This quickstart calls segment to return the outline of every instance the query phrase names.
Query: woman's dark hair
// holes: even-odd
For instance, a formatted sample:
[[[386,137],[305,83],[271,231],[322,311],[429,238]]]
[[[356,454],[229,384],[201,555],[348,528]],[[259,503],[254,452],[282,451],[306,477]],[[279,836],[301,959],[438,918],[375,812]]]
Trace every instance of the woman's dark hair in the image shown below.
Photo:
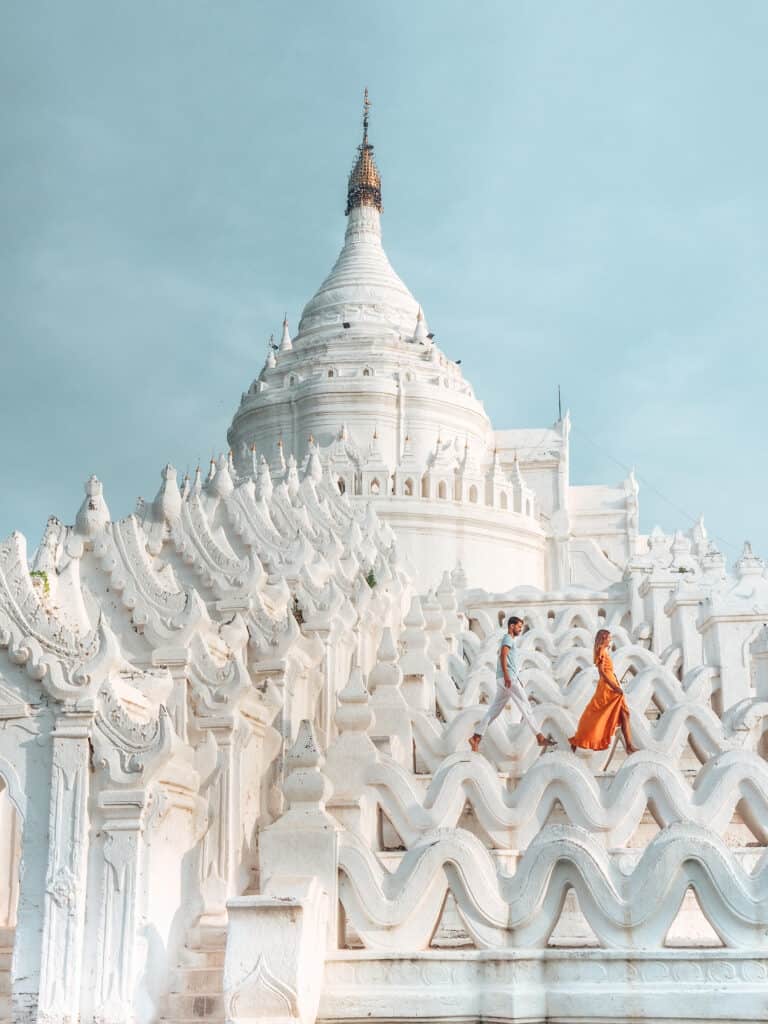
[[[519,623],[523,623],[523,619],[516,616],[510,616],[507,623],[508,628],[511,625],[515,625]]]

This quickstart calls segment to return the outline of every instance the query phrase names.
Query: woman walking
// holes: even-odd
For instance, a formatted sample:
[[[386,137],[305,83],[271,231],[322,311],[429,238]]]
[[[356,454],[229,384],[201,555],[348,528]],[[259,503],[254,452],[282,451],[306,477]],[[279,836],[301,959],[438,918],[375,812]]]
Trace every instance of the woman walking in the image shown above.
[[[621,728],[627,754],[636,753],[637,749],[632,742],[629,719],[630,715],[625,696],[615,673],[609,651],[612,637],[608,630],[600,629],[595,636],[594,649],[594,662],[599,672],[599,679],[594,695],[582,713],[576,732],[569,740],[573,752],[577,747],[595,750],[605,750],[609,746],[617,727]]]

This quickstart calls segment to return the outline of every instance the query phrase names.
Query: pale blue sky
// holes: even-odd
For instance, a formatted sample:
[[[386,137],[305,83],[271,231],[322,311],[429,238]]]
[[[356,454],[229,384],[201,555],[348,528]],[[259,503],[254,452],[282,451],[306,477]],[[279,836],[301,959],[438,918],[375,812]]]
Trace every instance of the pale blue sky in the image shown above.
[[[360,93],[367,84],[374,103],[370,131],[383,177],[385,244],[391,260],[423,306],[444,350],[462,363],[497,427],[545,426],[555,417],[557,382],[573,415],[573,482],[618,482],[626,463],[685,512],[704,515],[730,560],[747,536],[768,556],[768,484],[765,471],[768,293],[768,144],[764,125],[768,83],[768,3],[325,2],[6,2],[0,11],[0,458],[0,536],[18,527],[35,546],[49,513],[72,523],[90,472],[102,478],[113,518],[132,511],[137,494],[152,499],[166,460],[182,470],[226,447],[225,432],[241,393],[262,366],[265,340],[287,309],[292,323],[333,262],[343,234],[345,181],[359,136]],[[686,527],[689,523],[647,486],[641,486],[641,526]]]

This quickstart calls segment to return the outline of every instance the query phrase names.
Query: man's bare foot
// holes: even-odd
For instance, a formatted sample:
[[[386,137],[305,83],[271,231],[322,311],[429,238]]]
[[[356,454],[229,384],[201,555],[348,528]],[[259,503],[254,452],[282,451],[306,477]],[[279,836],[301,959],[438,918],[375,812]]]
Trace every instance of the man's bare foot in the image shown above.
[[[552,746],[556,743],[553,738],[549,736],[546,736],[542,733],[538,733],[536,737],[537,742],[540,747],[545,747]]]
[[[470,747],[473,752],[477,752],[480,744],[482,740],[482,737],[475,733],[469,740]]]

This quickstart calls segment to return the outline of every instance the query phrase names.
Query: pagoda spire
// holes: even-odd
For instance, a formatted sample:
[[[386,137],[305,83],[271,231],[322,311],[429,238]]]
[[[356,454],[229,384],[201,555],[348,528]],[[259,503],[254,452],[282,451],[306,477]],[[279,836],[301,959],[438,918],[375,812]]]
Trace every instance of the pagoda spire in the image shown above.
[[[291,351],[293,347],[288,325],[287,311],[284,317],[282,328],[282,335],[279,350],[281,352]]]
[[[367,87],[364,92],[363,115],[363,138],[358,148],[357,157],[348,180],[346,215],[350,214],[353,209],[364,206],[370,206],[382,212],[381,178],[373,156],[373,147],[368,138],[370,104]]]

